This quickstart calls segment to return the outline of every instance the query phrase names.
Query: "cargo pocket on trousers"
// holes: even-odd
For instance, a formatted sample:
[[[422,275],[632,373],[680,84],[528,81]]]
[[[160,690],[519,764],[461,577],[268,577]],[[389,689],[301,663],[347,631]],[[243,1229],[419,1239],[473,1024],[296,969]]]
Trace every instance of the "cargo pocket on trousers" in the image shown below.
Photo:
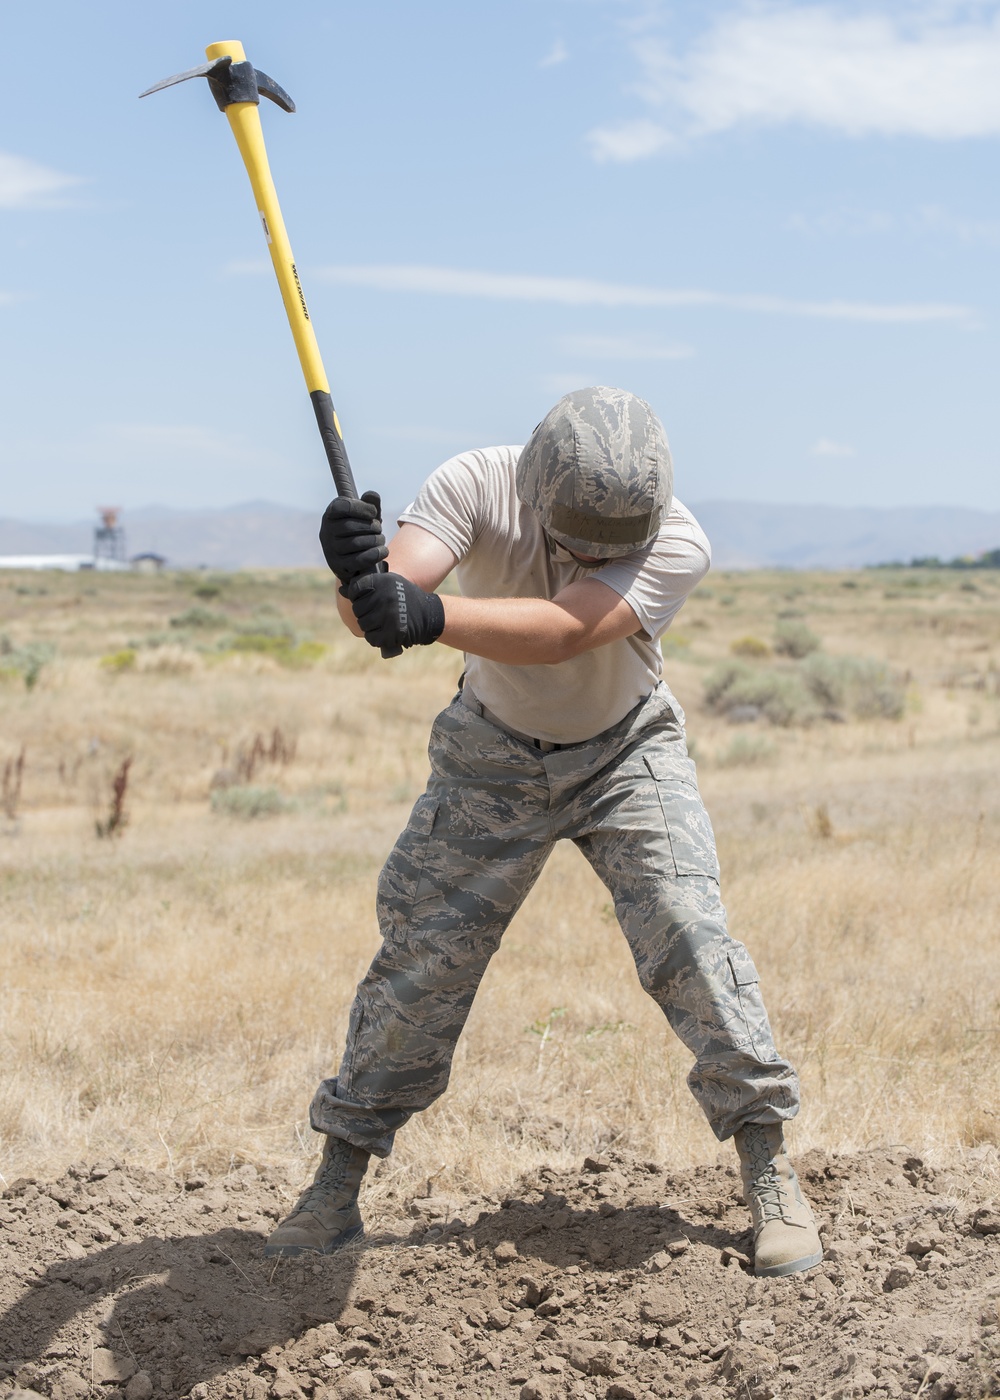
[[[430,839],[439,810],[439,800],[426,793],[419,798],[412,811],[406,827],[399,837],[380,874],[377,893],[378,915],[384,931],[387,925],[399,928],[406,924],[416,900],[424,893],[426,864]]]
[[[770,1062],[778,1058],[759,987],[759,974],[747,950],[740,944],[736,944],[726,955],[735,987],[735,992],[748,1043],[760,1061]]]
[[[677,764],[655,753],[644,755],[644,762],[654,782],[673,862],[673,871],[664,873],[680,876],[703,876],[719,882],[719,869],[714,834],[710,820],[693,777],[693,766],[687,758],[682,761],[685,769],[690,768],[691,778],[685,776]]]

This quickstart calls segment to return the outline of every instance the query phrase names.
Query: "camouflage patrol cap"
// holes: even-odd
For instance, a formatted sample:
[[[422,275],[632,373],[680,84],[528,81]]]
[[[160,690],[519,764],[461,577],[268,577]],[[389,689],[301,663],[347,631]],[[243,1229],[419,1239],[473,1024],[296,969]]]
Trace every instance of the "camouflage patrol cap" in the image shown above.
[[[517,497],[537,516],[547,534],[569,550],[607,560],[633,552],[654,538],[671,507],[673,470],[669,448],[662,424],[646,402],[625,390],[593,386],[572,392],[560,399],[534,431],[517,461],[516,482]]]

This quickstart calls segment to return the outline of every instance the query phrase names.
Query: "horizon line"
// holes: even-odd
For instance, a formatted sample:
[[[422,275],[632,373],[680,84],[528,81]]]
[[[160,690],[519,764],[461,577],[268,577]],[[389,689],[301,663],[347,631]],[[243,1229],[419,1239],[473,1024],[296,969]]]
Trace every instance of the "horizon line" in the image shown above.
[[[693,510],[722,506],[762,508],[781,510],[821,510],[825,511],[895,513],[901,511],[955,511],[987,516],[1000,516],[1000,506],[989,507],[939,501],[924,503],[895,503],[884,505],[848,504],[825,501],[808,502],[731,496],[706,496],[684,502]],[[125,517],[154,512],[177,515],[219,514],[256,508],[311,516],[319,508],[257,497],[218,505],[170,505],[160,502],[150,502],[137,506],[119,507],[119,519],[124,525]],[[94,506],[92,514],[55,517],[0,514],[0,525],[59,527],[94,526],[99,507]],[[392,506],[393,510],[406,508],[401,504]]]

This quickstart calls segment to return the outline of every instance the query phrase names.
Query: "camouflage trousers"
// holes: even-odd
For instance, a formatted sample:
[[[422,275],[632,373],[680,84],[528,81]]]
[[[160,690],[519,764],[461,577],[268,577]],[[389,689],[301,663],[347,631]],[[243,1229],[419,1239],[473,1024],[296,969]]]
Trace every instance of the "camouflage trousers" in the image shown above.
[[[353,1002],[345,1053],[337,1077],[322,1082],[311,1104],[311,1126],[381,1156],[389,1155],[395,1130],[445,1091],[456,1044],[491,956],[558,839],[572,839],[608,889],[643,985],[695,1058],[687,1082],[720,1141],[747,1122],[776,1122],[796,1115],[799,1085],[793,1068],[775,1049],[754,965],[745,947],[728,934],[713,833],[685,746],[682,711],[664,684],[621,721],[591,740],[543,752],[484,719],[477,701],[460,695],[435,720],[428,749],[433,772],[380,876],[377,907],[383,942]]]

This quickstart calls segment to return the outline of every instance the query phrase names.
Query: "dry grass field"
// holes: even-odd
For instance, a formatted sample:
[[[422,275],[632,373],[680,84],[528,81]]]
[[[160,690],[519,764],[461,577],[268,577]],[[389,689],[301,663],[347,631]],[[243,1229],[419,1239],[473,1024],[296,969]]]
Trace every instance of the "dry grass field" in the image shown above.
[[[372,899],[377,871],[425,777],[428,724],[453,693],[461,657],[439,646],[386,663],[340,628],[327,576],[287,571],[268,575],[0,575],[0,966],[0,1174],[54,1175],[75,1159],[114,1158],[175,1173],[267,1162],[304,1175],[315,1147],[305,1114],[316,1080],[335,1069],[353,988],[377,945]],[[704,794],[716,827],[731,923],[757,960],[778,1043],[800,1068],[805,1107],[794,1129],[795,1151],[896,1145],[952,1152],[1000,1140],[1000,857],[1000,578],[996,574],[882,570],[855,574],[714,574],[686,605],[665,645],[667,678],[684,706]],[[450,1093],[404,1131],[380,1178],[403,1188],[428,1179],[462,1189],[501,1189],[542,1160],[563,1168],[596,1148],[623,1147],[676,1169],[715,1158],[718,1147],[685,1088],[687,1057],[640,988],[604,892],[573,848],[561,848],[494,959],[458,1053]],[[708,705],[724,663],[738,663],[743,702],[726,714]],[[806,629],[822,646],[804,659],[770,654]],[[885,675],[838,661],[847,655],[884,663]]]

